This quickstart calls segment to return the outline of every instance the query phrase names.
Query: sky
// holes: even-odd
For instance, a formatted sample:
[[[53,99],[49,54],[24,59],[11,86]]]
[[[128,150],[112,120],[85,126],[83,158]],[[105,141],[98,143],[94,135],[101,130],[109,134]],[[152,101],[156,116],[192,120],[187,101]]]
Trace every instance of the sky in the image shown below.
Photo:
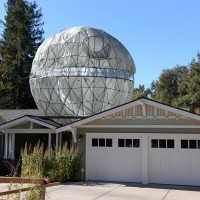
[[[45,32],[43,37],[46,39],[61,30],[76,26],[89,26],[103,30],[115,37],[127,48],[134,60],[136,66],[135,83],[136,88],[140,83],[147,88],[153,80],[157,80],[163,69],[169,69],[174,67],[177,65],[188,65],[200,50],[200,27],[199,22],[200,4],[200,0],[113,0],[103,0],[99,1],[89,0],[36,0],[37,5],[42,9],[44,25],[43,28]],[[4,4],[7,0],[0,0],[0,19],[3,19],[6,13],[5,12]]]

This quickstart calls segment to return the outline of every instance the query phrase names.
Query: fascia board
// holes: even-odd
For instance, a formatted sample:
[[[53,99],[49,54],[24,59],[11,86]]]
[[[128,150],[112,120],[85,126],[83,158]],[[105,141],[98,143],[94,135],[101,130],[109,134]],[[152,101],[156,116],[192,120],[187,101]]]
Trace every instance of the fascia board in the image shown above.
[[[23,116],[25,117],[18,118],[9,122],[5,122],[7,123],[1,125],[0,128],[0,130],[3,129],[11,127],[19,124],[25,122],[30,121],[41,125],[47,127],[51,129],[54,129],[54,131],[57,127],[51,125],[44,122],[42,122],[38,120],[32,118],[28,116]]]

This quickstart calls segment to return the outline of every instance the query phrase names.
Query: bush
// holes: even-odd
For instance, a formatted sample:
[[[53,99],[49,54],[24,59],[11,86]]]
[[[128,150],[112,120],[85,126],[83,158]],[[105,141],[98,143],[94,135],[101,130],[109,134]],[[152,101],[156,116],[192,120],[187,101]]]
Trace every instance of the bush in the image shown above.
[[[60,148],[58,152],[49,158],[48,156],[47,159],[46,159],[44,172],[46,177],[47,177],[52,181],[54,181],[65,182],[73,179],[78,169],[80,163],[80,159],[78,156],[78,149],[76,148],[71,148],[70,150],[68,149],[66,144],[61,148]]]
[[[48,151],[47,149],[44,153],[43,146],[43,145],[38,143],[32,150],[30,146],[25,145],[25,147],[22,151],[21,153],[22,161],[22,169],[21,171],[22,177],[37,178],[44,178],[42,177],[48,178],[52,181],[66,182],[73,179],[77,171],[80,164],[80,159],[82,158],[78,156],[78,148],[74,148],[68,149],[66,144],[56,152],[52,150],[50,152],[50,156]]]
[[[25,147],[21,152],[22,163],[21,170],[21,175],[22,177],[35,178],[41,178],[43,177],[44,167],[44,158],[43,145],[39,143],[32,149],[30,145],[29,146],[25,145]]]

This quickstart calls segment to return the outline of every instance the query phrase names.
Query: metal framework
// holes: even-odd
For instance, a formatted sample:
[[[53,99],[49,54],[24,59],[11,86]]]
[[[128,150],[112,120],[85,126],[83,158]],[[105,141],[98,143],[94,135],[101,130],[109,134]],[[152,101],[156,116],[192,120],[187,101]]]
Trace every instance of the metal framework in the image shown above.
[[[45,41],[39,48],[34,59],[30,76],[30,85],[32,94],[39,109],[43,111],[45,115],[68,116],[89,116],[103,111],[130,101],[133,94],[133,89],[135,66],[133,59],[125,47],[116,39],[107,33],[101,30],[88,27],[75,27],[59,32]],[[63,124],[70,121],[68,119],[59,119],[59,123]]]

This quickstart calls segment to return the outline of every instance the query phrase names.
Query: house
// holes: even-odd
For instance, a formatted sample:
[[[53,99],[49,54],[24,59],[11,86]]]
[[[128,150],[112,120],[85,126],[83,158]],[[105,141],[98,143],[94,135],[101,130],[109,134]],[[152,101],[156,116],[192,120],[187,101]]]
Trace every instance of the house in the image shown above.
[[[4,135],[4,158],[9,158],[14,159],[16,152],[20,142],[25,141],[31,136],[40,134],[44,136],[49,151],[53,140],[57,149],[64,141],[70,141],[72,145],[79,146],[80,153],[83,153],[82,166],[85,170],[85,180],[121,181],[126,182],[136,182],[144,184],[152,183],[165,184],[190,185],[200,186],[200,116],[181,109],[173,107],[146,98],[142,98],[85,118],[76,120],[75,122],[63,126],[57,123],[50,118],[39,116],[26,115],[7,122],[1,125],[0,128]]]

